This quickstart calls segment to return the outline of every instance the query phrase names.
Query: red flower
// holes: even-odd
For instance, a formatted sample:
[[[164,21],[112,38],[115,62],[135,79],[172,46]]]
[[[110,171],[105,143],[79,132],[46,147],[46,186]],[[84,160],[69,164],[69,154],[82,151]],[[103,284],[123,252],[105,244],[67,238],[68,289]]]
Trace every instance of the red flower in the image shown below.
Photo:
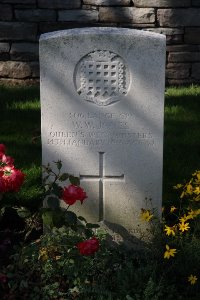
[[[9,166],[13,166],[14,160],[12,157],[8,156],[7,157],[4,153],[1,158],[2,163],[5,165]]]
[[[4,167],[2,171],[1,169],[0,175],[1,179],[1,183],[3,178],[4,183],[0,185],[0,192],[18,192],[22,184],[23,184],[25,175],[19,170],[12,167],[6,166],[8,167]],[[3,174],[2,176],[2,172],[3,170]],[[2,189],[4,190],[1,190]]]
[[[87,256],[89,256],[93,254],[98,251],[99,247],[99,242],[97,238],[95,237],[92,238],[83,242],[78,243],[77,245],[78,251],[79,249],[80,254]]]
[[[5,153],[6,148],[4,144],[0,144],[0,151],[1,153]]]
[[[69,187],[64,187],[61,197],[61,198],[65,203],[69,205],[73,205],[77,200],[80,200],[82,205],[83,201],[83,199],[84,201],[87,197],[86,193],[83,188],[82,188],[78,186],[72,185],[67,186]]]
[[[0,144],[0,160],[3,155],[4,153],[5,155],[5,152],[6,148],[4,144]]]
[[[7,279],[7,276],[3,274],[0,274],[0,282],[2,283],[6,283]]]

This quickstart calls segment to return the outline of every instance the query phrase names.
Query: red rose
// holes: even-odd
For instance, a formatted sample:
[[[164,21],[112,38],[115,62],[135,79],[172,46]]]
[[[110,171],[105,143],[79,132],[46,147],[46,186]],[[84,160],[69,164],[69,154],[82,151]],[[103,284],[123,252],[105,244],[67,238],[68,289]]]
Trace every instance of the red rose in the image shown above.
[[[0,144],[0,151],[1,153],[5,153],[6,148],[4,144]]]
[[[78,251],[79,249],[80,254],[87,256],[89,256],[93,254],[98,251],[99,247],[99,242],[97,238],[94,237],[90,239],[83,242],[78,243],[77,245]]]
[[[6,283],[7,281],[7,276],[3,274],[0,274],[0,282],[2,283]]]
[[[8,166],[13,166],[14,160],[12,157],[8,156],[7,157],[4,153],[1,158],[2,163],[7,165]]]
[[[83,199],[84,201],[87,197],[86,192],[81,187],[73,185],[69,185],[68,187],[64,187],[63,192],[61,196],[61,198],[65,203],[69,205],[73,205],[77,200],[80,200],[82,205]]]
[[[0,160],[5,153],[6,148],[4,144],[0,144]]]
[[[23,184],[25,175],[19,170],[8,166],[3,169],[4,173],[2,177],[4,181],[4,192],[18,192],[22,184]]]

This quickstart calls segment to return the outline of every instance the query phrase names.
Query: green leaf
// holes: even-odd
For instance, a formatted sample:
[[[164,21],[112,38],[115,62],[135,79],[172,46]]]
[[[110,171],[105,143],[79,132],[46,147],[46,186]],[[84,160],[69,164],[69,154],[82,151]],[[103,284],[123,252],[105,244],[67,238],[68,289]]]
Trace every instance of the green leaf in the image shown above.
[[[67,173],[62,173],[64,174],[60,175],[58,179],[62,182],[68,179],[69,178],[69,174]]]
[[[52,192],[57,196],[60,198],[62,189],[58,184],[54,183],[52,185]]]
[[[48,226],[49,227],[53,227],[53,212],[49,210],[45,210],[47,211],[43,212],[42,217],[44,225]]]
[[[77,223],[77,217],[75,213],[70,211],[66,211],[65,214],[65,220],[68,224],[72,225]]]
[[[57,197],[50,197],[47,199],[47,203],[48,207],[54,209],[59,208],[60,205],[59,200]]]
[[[61,160],[56,161],[58,162],[54,162],[56,165],[59,171],[62,167],[62,163]]]
[[[80,181],[79,177],[76,177],[72,175],[70,175],[69,178],[70,183],[73,185],[79,186],[80,185]]]
[[[24,218],[30,217],[31,213],[28,209],[24,207],[19,207],[21,208],[17,208],[17,210],[16,210],[19,217]]]
[[[97,224],[87,223],[86,226],[88,228],[98,228],[101,227]]]
[[[84,217],[80,216],[78,216],[78,218],[79,220],[84,222],[87,223],[86,219]]]

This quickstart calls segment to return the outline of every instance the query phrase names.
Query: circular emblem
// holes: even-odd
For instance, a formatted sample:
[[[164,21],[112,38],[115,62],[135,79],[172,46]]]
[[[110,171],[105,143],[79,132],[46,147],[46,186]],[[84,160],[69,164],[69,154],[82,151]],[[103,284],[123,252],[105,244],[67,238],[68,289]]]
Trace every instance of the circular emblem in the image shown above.
[[[77,64],[75,68],[74,75],[74,82],[77,92],[84,100],[92,102],[100,106],[105,106],[118,101],[122,99],[127,93],[130,82],[130,76],[128,68],[122,58],[118,55],[112,52],[108,51],[102,51],[98,50],[88,54],[81,59]]]

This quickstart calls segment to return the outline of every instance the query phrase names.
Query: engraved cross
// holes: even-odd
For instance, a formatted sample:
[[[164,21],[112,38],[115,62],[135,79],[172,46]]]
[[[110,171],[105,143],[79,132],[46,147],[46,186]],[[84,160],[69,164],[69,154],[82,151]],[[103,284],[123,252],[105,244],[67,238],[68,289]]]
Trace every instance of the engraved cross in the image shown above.
[[[104,193],[105,195],[104,188],[104,181],[124,181],[124,174],[118,176],[110,175],[104,175],[104,152],[99,152],[99,175],[80,175],[80,179],[82,180],[89,181],[98,181],[99,183],[99,221],[103,221],[104,219]]]

